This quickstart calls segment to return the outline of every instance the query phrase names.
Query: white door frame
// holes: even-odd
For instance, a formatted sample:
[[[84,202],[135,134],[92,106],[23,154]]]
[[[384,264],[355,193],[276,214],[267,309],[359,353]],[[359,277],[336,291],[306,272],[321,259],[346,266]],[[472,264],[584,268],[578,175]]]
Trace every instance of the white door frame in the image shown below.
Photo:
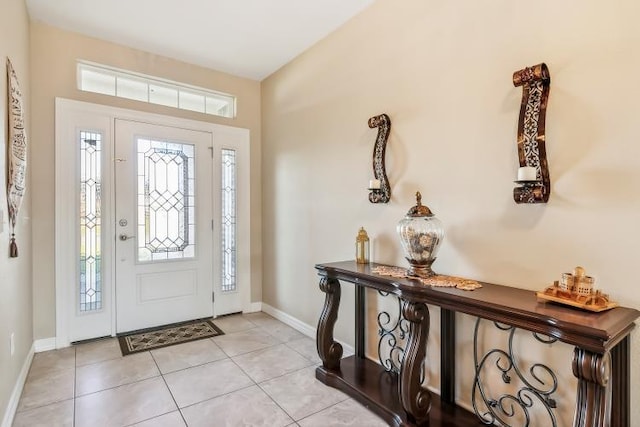
[[[105,116],[111,122],[108,136],[111,140],[109,145],[113,146],[113,129],[116,118],[208,132],[212,132],[214,140],[220,136],[230,137],[239,144],[239,154],[245,157],[245,167],[239,171],[238,181],[239,187],[237,205],[238,223],[247,225],[247,227],[239,227],[237,231],[238,269],[238,280],[243,311],[251,311],[250,291],[251,287],[250,248],[250,167],[250,131],[246,129],[161,115],[60,98],[55,99],[55,148],[56,160],[63,154],[60,143],[66,135],[67,115],[75,113],[89,113]],[[75,282],[76,278],[75,269],[69,270],[69,257],[75,257],[75,251],[69,251],[68,245],[61,236],[69,232],[68,218],[74,208],[73,202],[69,203],[68,190],[64,184],[69,172],[56,164],[55,173],[55,275],[56,297],[56,348],[62,348],[70,345],[69,329],[70,317],[74,310],[75,297],[70,299],[67,291],[69,280]],[[111,335],[115,335],[115,304],[111,304]],[[115,284],[112,279],[109,283],[105,283],[109,290],[112,300],[114,300]],[[115,262],[108,265],[108,277],[114,277]],[[113,204],[109,205],[108,219],[114,220]],[[113,258],[113,247],[107,251]],[[113,200],[113,187],[108,197]]]

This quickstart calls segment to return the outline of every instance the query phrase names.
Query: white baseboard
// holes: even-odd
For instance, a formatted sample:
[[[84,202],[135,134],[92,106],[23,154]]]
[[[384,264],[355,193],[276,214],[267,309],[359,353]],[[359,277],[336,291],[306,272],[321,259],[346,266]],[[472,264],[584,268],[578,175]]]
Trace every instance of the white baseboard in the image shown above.
[[[270,315],[297,330],[307,336],[315,339],[316,333],[316,328],[313,327],[286,313],[271,306],[265,303],[262,303],[262,311]]]
[[[54,337],[50,337],[52,338],[48,338],[35,340],[34,345],[35,353],[39,353],[42,352],[56,349],[56,338]]]
[[[250,303],[249,307],[243,312],[248,313],[258,312],[262,311],[262,302],[252,302],[254,303]]]
[[[2,420],[2,427],[11,427],[18,407],[19,400],[21,396],[34,355],[35,351],[35,342],[31,347],[28,353],[14,387]]]
[[[262,305],[262,311],[270,315],[302,333],[303,334],[315,340],[316,338],[316,328],[307,324],[296,318],[263,302]],[[350,345],[340,340],[336,340],[342,345],[345,354],[354,354],[354,348]]]

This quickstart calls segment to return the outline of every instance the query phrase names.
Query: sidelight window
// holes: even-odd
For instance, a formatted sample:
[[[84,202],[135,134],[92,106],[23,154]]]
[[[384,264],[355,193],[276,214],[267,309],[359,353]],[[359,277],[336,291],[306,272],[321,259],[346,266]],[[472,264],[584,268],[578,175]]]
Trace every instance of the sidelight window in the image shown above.
[[[79,295],[79,311],[84,312],[102,309],[102,270],[101,247],[101,179],[102,135],[98,133],[86,131],[80,131],[80,230]]]
[[[236,247],[237,238],[236,233],[237,218],[236,209],[236,151],[231,149],[222,149],[221,154],[221,204],[222,216],[221,221],[222,227],[221,234],[222,250],[222,283],[221,290],[224,292],[236,291],[236,268],[237,264],[236,255],[237,254]]]

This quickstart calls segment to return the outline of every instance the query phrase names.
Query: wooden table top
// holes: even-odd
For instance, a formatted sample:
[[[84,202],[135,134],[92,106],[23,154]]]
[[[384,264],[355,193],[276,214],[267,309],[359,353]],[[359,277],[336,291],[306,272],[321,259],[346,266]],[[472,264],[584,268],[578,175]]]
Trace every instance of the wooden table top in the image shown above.
[[[352,261],[317,264],[316,267],[320,275],[363,285],[372,288],[392,293],[406,301],[421,302],[507,324],[553,337],[570,344],[598,353],[603,353],[611,349],[633,329],[635,319],[640,316],[640,311],[631,308],[619,307],[597,313],[548,302],[539,301],[535,292],[514,287],[481,282],[482,288],[471,291],[460,290],[456,288],[434,287],[426,285],[415,279],[384,276],[372,273],[372,269],[383,264],[358,264]]]

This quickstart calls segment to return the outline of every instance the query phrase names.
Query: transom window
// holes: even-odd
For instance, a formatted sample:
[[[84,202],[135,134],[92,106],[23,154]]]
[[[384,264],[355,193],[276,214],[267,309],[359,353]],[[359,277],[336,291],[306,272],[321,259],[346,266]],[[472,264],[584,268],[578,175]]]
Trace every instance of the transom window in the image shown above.
[[[109,67],[103,65],[79,61],[77,65],[78,90],[114,96],[129,99],[181,109],[229,118],[234,118],[236,113],[236,98],[231,95],[160,78]]]

